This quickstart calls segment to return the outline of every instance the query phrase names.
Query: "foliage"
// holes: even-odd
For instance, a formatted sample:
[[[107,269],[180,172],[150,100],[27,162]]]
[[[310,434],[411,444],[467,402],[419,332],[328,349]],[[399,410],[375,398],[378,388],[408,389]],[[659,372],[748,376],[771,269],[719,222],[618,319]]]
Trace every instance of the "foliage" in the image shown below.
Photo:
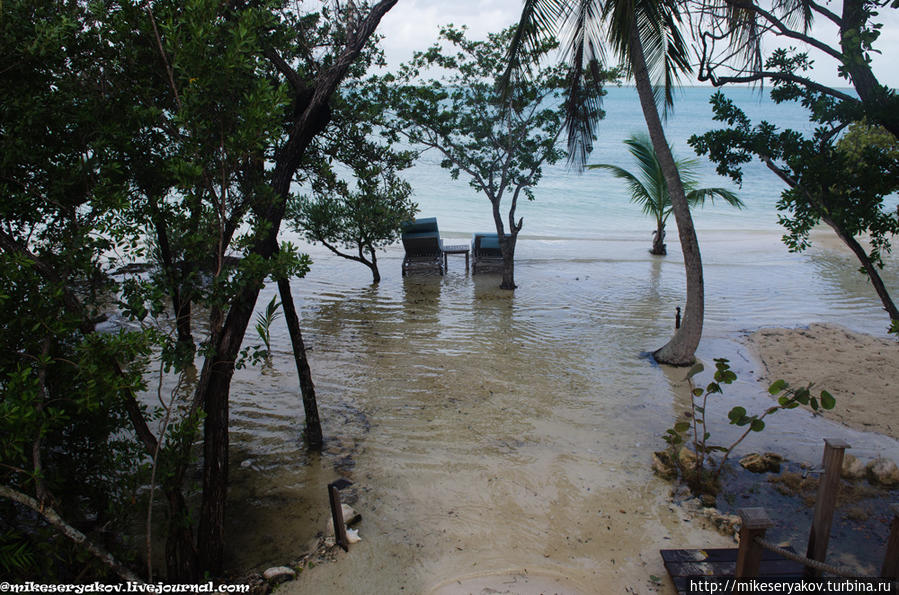
[[[624,141],[638,165],[638,173],[634,174],[620,167],[609,164],[597,164],[589,165],[589,169],[605,169],[611,171],[614,176],[626,182],[631,194],[631,200],[641,206],[644,213],[655,218],[657,225],[653,254],[666,254],[663,242],[665,224],[672,211],[671,199],[658,158],[648,136],[644,134],[632,136]],[[716,187],[708,188],[697,188],[696,168],[699,160],[691,159],[682,159],[675,161],[685,192],[688,203],[691,207],[702,206],[707,198],[712,202],[716,196],[732,206],[742,209],[743,203],[733,192],[725,188]]]
[[[810,245],[809,233],[820,221],[830,225],[854,251],[864,267],[862,272],[870,277],[892,319],[899,316],[877,273],[883,265],[882,255],[891,249],[890,239],[899,231],[899,218],[884,209],[884,199],[899,188],[899,154],[894,143],[877,128],[872,128],[863,120],[845,119],[854,116],[851,105],[837,101],[820,92],[805,90],[796,85],[781,83],[771,92],[775,101],[798,100],[809,109],[810,118],[817,126],[810,136],[789,129],[781,130],[764,120],[755,126],[738,107],[719,92],[711,100],[716,120],[724,122],[730,127],[691,137],[689,141],[699,154],[706,154],[717,163],[718,172],[742,184],[742,165],[756,156],[787,185],[776,208],[783,213],[778,219],[788,232],[782,239],[791,251],[802,251]],[[870,244],[866,252],[854,238],[864,235]]]
[[[733,406],[727,416],[730,424],[745,429],[734,442],[727,446],[709,443],[711,436],[707,423],[707,411],[710,396],[723,394],[722,385],[732,384],[738,376],[731,370],[727,359],[716,358],[713,379],[705,388],[693,386],[693,378],[704,370],[703,364],[697,363],[689,371],[687,376],[691,389],[691,410],[687,414],[687,420],[678,422],[662,436],[674,453],[689,440],[696,456],[691,469],[677,457],[684,478],[695,492],[713,493],[717,491],[718,480],[732,451],[752,432],[762,432],[765,428],[764,418],[781,410],[807,406],[814,411],[832,409],[835,405],[835,399],[828,391],[822,390],[819,397],[812,396],[811,389],[813,385],[794,388],[783,380],[777,380],[769,386],[768,393],[777,398],[777,405],[769,407],[760,414],[749,415],[743,406]],[[723,453],[721,459],[717,461],[713,458],[716,453]]]
[[[66,519],[88,529],[134,526],[121,514],[145,503],[137,490],[152,459],[168,506],[167,579],[184,582],[199,578],[199,566],[212,573],[221,572],[221,539],[227,470],[227,439],[227,401],[231,377],[259,290],[267,278],[285,279],[304,274],[311,262],[293,246],[276,240],[288,192],[307,145],[328,123],[327,100],[344,76],[361,74],[379,55],[368,42],[374,28],[355,30],[368,4],[326,3],[313,12],[293,10],[288,2],[224,3],[208,0],[93,3],[13,0],[0,8],[0,235],[0,312],[5,326],[0,345],[0,482],[52,505]],[[31,554],[38,560],[61,560],[59,579],[70,579],[68,563],[83,557],[31,513],[4,500],[0,524],[3,544],[27,542],[32,551],[9,550],[7,559],[21,568]],[[165,409],[162,429],[150,427],[163,413],[140,405],[150,361],[160,364],[161,373],[192,374],[196,354],[205,365],[195,384]],[[204,478],[200,514],[190,511],[184,493],[201,425],[204,429]],[[155,266],[147,275],[119,265],[150,258]],[[205,327],[200,343],[192,335],[197,310]],[[104,534],[118,556],[130,557],[127,547]],[[380,1],[381,15],[393,4]]]
[[[565,93],[567,83],[565,71],[561,66],[537,68],[540,60],[558,47],[554,40],[546,40],[527,53],[526,61],[534,66],[530,77],[504,95],[496,83],[506,69],[505,52],[515,30],[511,28],[497,34],[490,34],[486,41],[473,41],[465,38],[465,30],[450,25],[441,29],[440,36],[456,53],[438,44],[423,52],[417,52],[409,63],[403,65],[397,75],[373,81],[368,90],[373,102],[381,101],[392,110],[391,139],[401,134],[412,144],[439,151],[442,165],[454,180],[464,175],[472,188],[489,199],[504,258],[503,288],[514,289],[513,267],[515,240],[523,224],[516,211],[521,193],[529,200],[534,200],[533,188],[542,176],[542,165],[557,163],[566,153],[556,145],[564,123],[566,103],[571,100]],[[597,85],[612,77],[611,73],[596,70]],[[510,198],[506,221],[500,210],[503,200]]]
[[[265,311],[257,314],[255,330],[265,345],[266,352],[270,352],[270,330],[271,326],[280,314],[277,309],[282,305],[274,295],[267,305]]]
[[[333,118],[338,134],[323,134],[318,145],[319,151],[318,162],[306,168],[307,183],[311,188],[311,194],[294,198],[288,205],[288,219],[293,228],[311,242],[319,242],[339,256],[362,263],[371,268],[374,283],[380,282],[376,251],[398,241],[402,223],[414,218],[418,208],[411,198],[412,187],[399,177],[398,172],[412,166],[415,152],[395,150],[391,143],[383,144],[371,139],[380,118],[378,111],[381,107],[367,102],[364,96],[351,88],[334,101]],[[345,179],[348,174],[352,181]]]

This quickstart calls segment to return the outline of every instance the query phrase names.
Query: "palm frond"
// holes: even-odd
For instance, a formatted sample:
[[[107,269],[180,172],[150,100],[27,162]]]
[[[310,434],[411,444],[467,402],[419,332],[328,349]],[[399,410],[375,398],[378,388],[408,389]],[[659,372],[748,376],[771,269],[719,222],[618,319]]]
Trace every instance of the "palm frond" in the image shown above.
[[[498,83],[503,99],[507,98],[511,89],[519,78],[529,74],[532,65],[527,56],[533,53],[547,38],[555,36],[568,2],[564,0],[525,0],[519,22],[512,37],[507,53],[507,66]]]
[[[651,193],[651,189],[648,189],[641,180],[626,170],[618,166],[611,164],[593,164],[586,166],[590,169],[605,169],[611,172],[615,177],[625,181],[633,203],[639,204],[646,215],[654,215],[655,211],[655,201]]]
[[[691,206],[700,206],[704,204],[706,199],[713,203],[716,197],[722,199],[728,204],[736,208],[741,209],[746,205],[743,202],[735,193],[730,190],[725,188],[716,187],[714,188],[705,188],[695,189],[688,192],[686,197],[688,202]]]

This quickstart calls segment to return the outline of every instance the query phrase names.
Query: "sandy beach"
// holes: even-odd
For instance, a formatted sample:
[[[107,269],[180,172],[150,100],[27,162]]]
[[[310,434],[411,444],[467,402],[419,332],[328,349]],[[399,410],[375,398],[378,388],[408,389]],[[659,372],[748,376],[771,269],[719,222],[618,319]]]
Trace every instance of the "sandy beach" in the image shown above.
[[[852,331],[840,326],[831,324],[810,324],[807,328],[787,329],[762,329],[748,336],[747,342],[758,354],[765,367],[759,381],[771,382],[781,378],[795,386],[813,382],[817,390],[826,389],[836,397],[837,403],[833,410],[822,412],[823,416],[860,430],[877,432],[899,440],[899,418],[896,414],[896,401],[899,396],[899,342]]]

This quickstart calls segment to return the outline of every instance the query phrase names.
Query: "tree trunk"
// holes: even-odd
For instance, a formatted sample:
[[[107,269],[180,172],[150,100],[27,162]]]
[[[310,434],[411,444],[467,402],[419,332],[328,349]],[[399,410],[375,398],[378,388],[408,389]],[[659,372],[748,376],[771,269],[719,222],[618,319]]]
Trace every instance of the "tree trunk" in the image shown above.
[[[862,264],[882,303],[889,316],[892,321],[899,320],[899,311],[894,303],[879,274],[876,266],[871,261],[863,247],[848,233],[832,220],[826,217],[822,217],[822,220],[830,226],[837,234],[840,238],[853,252]]]
[[[654,255],[667,255],[667,250],[665,242],[664,244],[665,232],[665,224],[659,220],[657,229],[653,235],[653,244],[650,253]]]
[[[369,267],[372,273],[373,279],[372,283],[375,284],[379,283],[381,279],[377,263],[377,259],[375,250],[370,247],[368,249],[371,260],[366,263]]]
[[[500,237],[500,244],[503,261],[502,281],[500,287],[502,289],[513,290],[517,287],[514,278],[514,255],[517,238],[517,234],[509,234]]]
[[[220,332],[212,336],[213,355],[206,358],[196,395],[205,409],[203,478],[203,491],[197,539],[201,570],[216,575],[221,575],[224,547],[224,525],[228,475],[228,396],[236,359],[259,292],[264,284],[261,278],[247,280],[234,300]],[[291,184],[307,147],[331,120],[328,102],[386,13],[396,4],[397,0],[382,0],[373,6],[348,37],[347,45],[329,68],[318,76],[312,89],[298,86],[302,81],[295,71],[284,73],[293,85],[297,98],[305,104],[288,128],[288,139],[276,153],[271,185],[274,197],[270,203],[254,209],[257,221],[256,236],[251,251],[267,261],[277,249],[277,237],[284,215]]]
[[[683,366],[692,364],[695,360],[695,353],[701,337],[704,313],[704,294],[702,265],[698,242],[682,183],[665,135],[654,98],[635,18],[633,22],[630,37],[631,64],[638,93],[650,136],[666,181],[678,230],[683,255],[686,274],[686,301],[682,324],[669,342],[653,354],[660,363]]]
[[[869,19],[869,5],[861,0],[845,0],[843,4],[840,37],[841,50],[847,58],[843,65],[851,78],[853,86],[864,105],[866,112],[899,139],[899,111],[897,107],[898,102],[894,93],[880,84],[858,46],[858,34]]]
[[[296,310],[292,296],[289,280],[282,279],[278,281],[281,301],[291,340],[305,414],[306,424],[303,434],[305,440],[310,449],[320,451],[323,444],[323,437],[317,404],[314,385]]]
[[[165,554],[166,558],[167,581],[171,583],[193,583],[200,579],[197,569],[197,552],[194,543],[188,509],[179,487],[175,487],[166,487],[165,491],[168,503],[168,523]]]

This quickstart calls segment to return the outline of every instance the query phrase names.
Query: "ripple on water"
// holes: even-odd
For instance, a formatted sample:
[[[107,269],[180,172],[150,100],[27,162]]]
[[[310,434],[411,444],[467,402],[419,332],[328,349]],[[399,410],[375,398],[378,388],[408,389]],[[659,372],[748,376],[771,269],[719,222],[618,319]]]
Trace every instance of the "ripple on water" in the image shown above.
[[[363,581],[372,567],[397,568],[411,591],[424,591],[436,576],[462,574],[474,564],[536,568],[547,561],[583,579],[609,567],[611,557],[626,565],[636,552],[657,549],[658,525],[677,535],[688,529],[659,512],[663,484],[653,479],[645,463],[648,452],[662,447],[659,437],[686,405],[683,372],[662,369],[640,354],[663,345],[672,332],[675,306],[683,305],[683,261],[671,241],[669,258],[648,256],[646,241],[524,241],[515,273],[519,287],[514,293],[498,290],[498,275],[467,276],[456,258],[446,275],[399,275],[401,251],[394,250],[381,259],[383,280],[378,286],[369,286],[364,267],[319,255],[309,276],[294,283],[328,444],[321,456],[304,453],[299,441],[303,415],[285,329],[273,328],[275,374],[238,373],[232,394],[233,444],[249,464],[237,473],[239,487],[231,497],[255,493],[253,522],[272,531],[279,547],[301,547],[284,530],[310,537],[325,519],[323,485],[341,475],[357,482],[350,496],[365,517],[362,529],[365,560],[347,557],[340,575]],[[866,329],[883,315],[865,287],[837,273],[824,256],[786,256],[770,237],[735,233],[704,244],[706,263],[706,351],[701,357],[741,357],[735,339],[739,330],[774,324],[794,326],[812,320],[835,320]],[[794,440],[816,441],[822,430],[815,419],[786,417],[771,424],[783,438],[770,441],[787,450]],[[754,404],[766,403],[756,384],[749,380],[734,385],[733,395]],[[272,510],[295,519],[283,529],[269,519]],[[241,558],[242,538],[234,539],[235,559],[251,563],[261,556]],[[614,540],[591,540],[597,528],[608,529]],[[265,562],[281,563],[299,552],[295,549]],[[620,509],[629,515],[605,518]]]

